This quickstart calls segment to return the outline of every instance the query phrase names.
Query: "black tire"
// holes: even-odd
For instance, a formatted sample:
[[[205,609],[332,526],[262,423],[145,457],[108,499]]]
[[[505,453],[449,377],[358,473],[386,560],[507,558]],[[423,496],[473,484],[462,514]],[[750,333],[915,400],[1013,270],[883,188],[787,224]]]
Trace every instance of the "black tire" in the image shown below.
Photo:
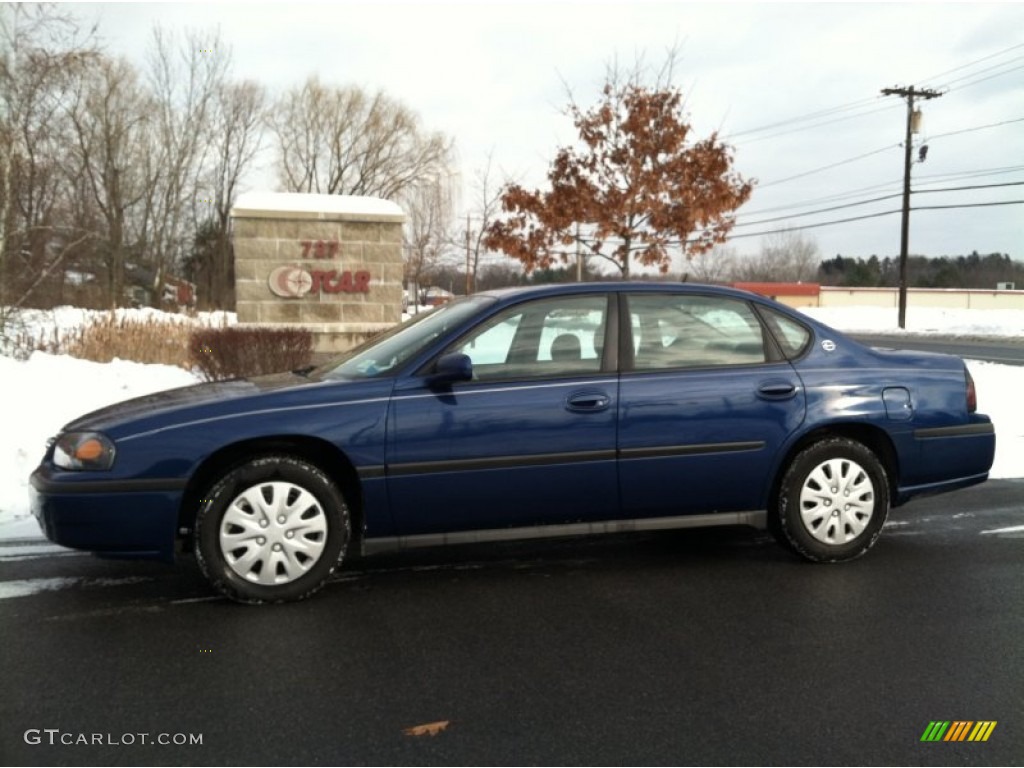
[[[320,589],[342,560],[350,538],[350,520],[347,505],[337,485],[319,468],[300,459],[285,455],[269,455],[255,458],[226,472],[207,493],[196,519],[195,550],[199,566],[214,588],[231,599],[245,603],[284,602],[304,599]]]
[[[769,512],[769,528],[779,541],[808,561],[831,563],[851,560],[866,553],[877,540],[888,514],[890,493],[887,475],[876,455],[862,443],[834,436],[810,445],[795,456],[783,476],[773,508]]]

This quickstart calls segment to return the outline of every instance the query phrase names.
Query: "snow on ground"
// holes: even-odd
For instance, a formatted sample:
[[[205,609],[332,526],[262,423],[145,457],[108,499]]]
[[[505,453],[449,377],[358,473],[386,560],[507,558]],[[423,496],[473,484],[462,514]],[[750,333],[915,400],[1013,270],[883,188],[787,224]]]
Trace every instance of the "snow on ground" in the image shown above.
[[[967,360],[967,366],[975,382],[978,396],[978,411],[992,417],[996,432],[996,458],[989,475],[993,478],[1024,478],[1024,410],[1019,407],[1019,393],[1024,387],[1024,366],[1014,366],[971,360]]]
[[[118,360],[103,364],[69,357],[35,352],[24,362],[0,356],[0,380],[4,394],[0,406],[0,421],[5,437],[0,443],[0,538],[33,533],[34,522],[7,533],[8,524],[28,515],[28,476],[43,456],[47,439],[55,434],[63,424],[85,413],[120,401],[170,388],[198,383],[198,377],[178,367],[162,365],[150,365]]]
[[[0,539],[27,538],[41,535],[28,510],[28,476],[42,457],[47,439],[55,434],[63,424],[84,413],[126,399],[199,381],[198,377],[177,367],[142,364],[118,360],[105,364],[35,352],[24,362],[0,355],[0,385],[4,396],[0,402],[0,422],[6,439],[0,443]],[[997,432],[997,453],[992,478],[1024,477],[1024,409],[1018,408],[1018,393],[1024,390],[1024,366],[1009,366],[968,360],[968,366],[978,387],[979,410],[992,416]],[[924,310],[911,308],[908,313],[908,332],[963,336],[1024,336],[1024,310]],[[889,332],[895,323],[894,310],[873,308],[814,309],[805,312],[843,331]],[[29,327],[37,334],[56,327],[67,330],[95,315],[87,311],[68,307],[29,315]],[[233,314],[213,313],[199,318],[199,323],[234,324]],[[140,319],[164,314],[148,309],[123,311]]]
[[[941,335],[961,338],[982,337],[1020,337],[1024,342],[1024,310],[975,310],[908,307],[906,317],[906,330],[897,329],[897,310],[893,308],[869,307],[836,307],[832,308],[808,307],[800,311],[841,331],[891,335]]]

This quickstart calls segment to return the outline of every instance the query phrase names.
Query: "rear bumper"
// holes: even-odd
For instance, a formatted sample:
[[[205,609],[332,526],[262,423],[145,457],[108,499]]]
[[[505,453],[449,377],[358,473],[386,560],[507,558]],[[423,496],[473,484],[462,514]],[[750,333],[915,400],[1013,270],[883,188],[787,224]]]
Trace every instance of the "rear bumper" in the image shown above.
[[[896,505],[901,505],[912,498],[948,492],[968,487],[985,482],[988,478],[988,472],[984,473],[940,482],[898,488],[895,501]]]
[[[184,482],[175,480],[153,481],[69,481],[66,473],[60,473],[61,480],[56,479],[58,474],[44,464],[30,476],[30,498],[31,510],[47,538],[55,544],[71,548],[90,551],[102,556],[173,561],[179,513]]]
[[[996,435],[993,424],[986,416],[974,415],[968,424],[949,427],[918,429],[913,432],[914,454],[913,472],[907,472],[904,476],[904,483],[897,489],[896,502],[901,503],[915,497],[954,490],[985,482],[994,460]]]

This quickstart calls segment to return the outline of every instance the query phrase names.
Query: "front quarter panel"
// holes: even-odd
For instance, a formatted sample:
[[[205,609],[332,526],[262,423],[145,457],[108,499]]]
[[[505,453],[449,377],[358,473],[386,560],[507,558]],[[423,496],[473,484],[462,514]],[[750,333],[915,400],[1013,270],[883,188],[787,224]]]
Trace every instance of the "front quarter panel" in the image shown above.
[[[293,436],[314,437],[338,447],[358,471],[383,467],[387,406],[393,382],[389,379],[355,383],[327,382],[269,395],[209,404],[175,413],[171,420],[154,415],[144,420],[124,422],[107,431],[118,451],[110,472],[71,472],[54,467],[50,451],[32,477],[32,508],[49,539],[63,545],[110,555],[172,559],[183,495],[188,480],[202,463],[214,453],[240,442]],[[366,508],[367,519],[386,532],[391,528],[385,497]]]

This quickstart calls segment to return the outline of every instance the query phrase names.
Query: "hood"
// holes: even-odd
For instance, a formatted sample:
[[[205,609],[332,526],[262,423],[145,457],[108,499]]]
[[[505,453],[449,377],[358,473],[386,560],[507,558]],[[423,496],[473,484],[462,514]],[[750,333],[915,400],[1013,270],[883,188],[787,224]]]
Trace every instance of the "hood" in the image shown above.
[[[114,404],[81,416],[65,425],[61,431],[94,430],[103,431],[124,423],[145,418],[169,415],[182,410],[210,404],[219,404],[238,399],[283,390],[289,390],[318,384],[296,373],[285,373],[265,376],[199,384],[166,390]]]

